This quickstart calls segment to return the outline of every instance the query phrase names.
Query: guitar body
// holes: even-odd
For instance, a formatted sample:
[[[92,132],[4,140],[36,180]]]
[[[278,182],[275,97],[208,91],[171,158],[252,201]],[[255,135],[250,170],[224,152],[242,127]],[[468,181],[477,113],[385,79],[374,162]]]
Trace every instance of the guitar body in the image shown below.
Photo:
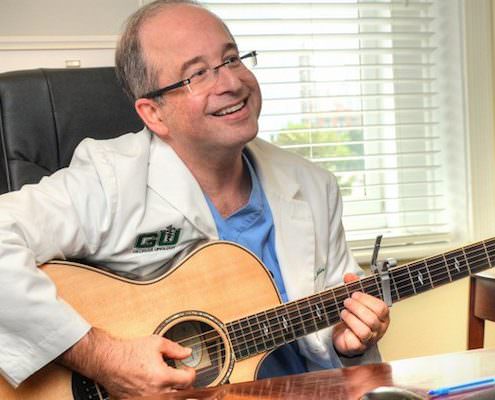
[[[129,280],[83,264],[55,262],[40,267],[55,281],[59,296],[69,303],[94,326],[105,330],[116,337],[133,338],[156,334],[161,335],[192,349],[192,355],[183,361],[164,359],[171,367],[180,368],[186,365],[196,370],[195,387],[213,386],[227,382],[236,383],[255,379],[261,362],[269,351],[338,322],[346,299],[354,293],[360,291],[378,298],[395,302],[476,273],[495,265],[495,237],[468,246],[408,264],[391,268],[376,274],[281,305],[280,297],[269,272],[254,255],[240,246],[229,242],[211,242],[195,250],[174,267],[155,278],[144,281]],[[102,387],[52,362],[14,390],[0,377],[0,400],[31,400],[43,398],[62,400],[91,400],[108,398]]]
[[[200,369],[213,370],[213,378],[206,378],[199,386],[216,385],[227,381],[232,383],[253,380],[256,376],[258,368],[266,352],[240,361],[235,361],[224,324],[240,317],[262,311],[280,304],[280,298],[269,272],[256,257],[241,247],[228,242],[211,242],[201,247],[188,256],[170,271],[151,281],[134,281],[121,278],[94,268],[74,263],[50,263],[41,267],[56,284],[59,296],[69,303],[93,326],[101,328],[117,337],[130,338],[145,336],[156,333],[193,347],[194,358],[184,363]],[[0,399],[6,400],[57,399],[74,399],[71,388],[73,377],[72,372],[52,362],[14,390],[0,377]],[[190,332],[198,332],[206,344],[184,340],[186,336],[197,337]]]

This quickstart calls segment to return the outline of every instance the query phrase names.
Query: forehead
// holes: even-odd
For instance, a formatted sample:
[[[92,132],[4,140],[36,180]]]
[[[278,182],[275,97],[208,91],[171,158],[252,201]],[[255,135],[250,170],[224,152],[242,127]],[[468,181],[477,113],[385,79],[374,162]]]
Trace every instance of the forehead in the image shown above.
[[[235,43],[232,36],[221,20],[208,11],[198,6],[182,4],[178,5],[171,5],[163,9],[156,15],[150,18],[144,23],[139,32],[141,44],[146,59],[160,69],[174,67],[195,57],[206,57],[211,54],[213,56],[222,51],[229,44]]]

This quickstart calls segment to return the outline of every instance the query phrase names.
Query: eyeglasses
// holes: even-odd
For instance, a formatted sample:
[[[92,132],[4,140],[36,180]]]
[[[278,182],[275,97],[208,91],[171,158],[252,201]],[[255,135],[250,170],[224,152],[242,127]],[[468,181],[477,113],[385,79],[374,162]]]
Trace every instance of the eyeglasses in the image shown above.
[[[194,73],[188,78],[162,88],[147,93],[140,97],[151,99],[159,97],[170,91],[186,86],[191,93],[201,93],[206,91],[213,87],[217,80],[218,76],[218,70],[223,67],[227,67],[229,70],[241,72],[247,68],[251,68],[257,66],[257,51],[252,51],[241,56],[236,55],[228,57],[223,63],[211,68],[202,68]]]

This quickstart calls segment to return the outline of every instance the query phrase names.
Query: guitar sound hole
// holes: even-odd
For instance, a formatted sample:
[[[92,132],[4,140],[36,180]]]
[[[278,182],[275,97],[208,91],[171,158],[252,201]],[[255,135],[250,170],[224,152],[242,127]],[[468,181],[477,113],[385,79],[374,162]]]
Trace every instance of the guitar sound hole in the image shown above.
[[[191,356],[182,360],[175,360],[164,358],[168,365],[175,368],[184,368],[184,366],[193,367],[196,371],[196,379],[193,385],[195,387],[205,387],[209,385],[218,378],[225,364],[226,355],[225,346],[221,337],[213,327],[202,321],[182,321],[171,327],[163,336],[186,347],[192,348],[192,352]]]
[[[71,377],[71,381],[72,395],[74,400],[93,400],[108,399],[108,394],[104,388],[98,385],[93,381],[80,374],[73,372]]]

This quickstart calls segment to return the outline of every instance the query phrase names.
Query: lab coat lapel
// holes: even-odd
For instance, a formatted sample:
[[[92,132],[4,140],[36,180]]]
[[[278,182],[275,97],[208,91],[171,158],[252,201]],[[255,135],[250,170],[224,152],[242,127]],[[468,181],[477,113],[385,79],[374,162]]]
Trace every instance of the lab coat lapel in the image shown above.
[[[173,150],[170,146],[154,135],[153,135],[150,154],[150,160],[148,184],[156,193],[180,212],[200,231],[208,238],[213,239],[218,238],[216,226],[202,191],[196,180],[186,166]]]
[[[301,189],[299,184],[281,168],[274,167],[273,162],[270,158],[269,152],[265,147],[261,153],[255,141],[248,146],[251,153],[256,169],[269,203],[275,224],[277,255],[289,300],[294,300],[313,293],[315,289],[314,284],[315,240],[315,232],[311,209],[306,201],[300,199]]]

